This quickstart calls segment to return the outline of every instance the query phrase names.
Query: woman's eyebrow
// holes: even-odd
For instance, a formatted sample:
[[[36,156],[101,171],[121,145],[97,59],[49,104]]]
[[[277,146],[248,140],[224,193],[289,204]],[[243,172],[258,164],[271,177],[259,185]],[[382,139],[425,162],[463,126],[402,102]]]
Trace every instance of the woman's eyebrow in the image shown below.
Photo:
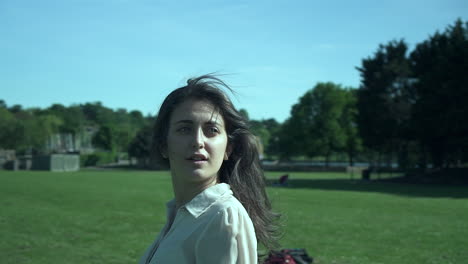
[[[193,124],[193,121],[191,120],[179,120],[175,122],[174,123],[174,124],[185,123],[189,124]]]
[[[192,120],[179,120],[173,123],[174,125],[181,124],[192,124],[195,122]],[[217,121],[218,120],[210,120],[204,123],[204,124],[208,125],[212,125],[223,126],[223,124],[222,123]]]
[[[218,120],[212,120],[205,122],[205,124],[209,125],[213,125],[222,126],[224,125],[222,123],[217,121]]]

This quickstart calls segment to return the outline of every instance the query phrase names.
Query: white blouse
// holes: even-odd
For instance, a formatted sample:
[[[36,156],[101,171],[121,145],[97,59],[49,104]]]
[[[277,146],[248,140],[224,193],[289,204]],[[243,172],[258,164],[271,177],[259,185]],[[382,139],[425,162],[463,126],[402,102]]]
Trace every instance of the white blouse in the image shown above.
[[[157,238],[144,254],[140,260],[139,264],[170,263],[197,263],[201,264],[240,263],[244,264],[257,263],[257,242],[252,221],[241,203],[234,197],[229,185],[223,182],[207,188],[175,212],[175,199],[167,203],[167,222]]]

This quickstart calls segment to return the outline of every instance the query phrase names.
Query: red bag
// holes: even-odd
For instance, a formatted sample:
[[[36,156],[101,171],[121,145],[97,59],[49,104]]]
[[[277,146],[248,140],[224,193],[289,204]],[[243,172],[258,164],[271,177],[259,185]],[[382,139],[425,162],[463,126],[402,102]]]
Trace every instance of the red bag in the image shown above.
[[[270,252],[268,257],[265,261],[264,264],[286,264],[284,263],[291,264],[296,264],[296,263],[290,254],[289,254],[283,250],[281,251],[274,251]]]
[[[268,256],[269,257],[265,260],[264,264],[286,264],[284,263],[291,264],[308,264],[313,263],[313,258],[308,255],[305,249],[284,249],[280,251],[271,251]]]

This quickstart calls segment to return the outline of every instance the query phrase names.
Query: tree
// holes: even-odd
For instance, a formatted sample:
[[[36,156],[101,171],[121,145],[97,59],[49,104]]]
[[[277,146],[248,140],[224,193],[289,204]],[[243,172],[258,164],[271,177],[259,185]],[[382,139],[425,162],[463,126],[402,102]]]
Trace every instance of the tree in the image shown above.
[[[149,124],[138,131],[138,132],[129,145],[128,150],[128,156],[131,157],[135,157],[143,160],[147,160],[150,158],[151,150],[151,146],[152,128]]]
[[[136,134],[136,128],[133,128],[130,123],[124,123],[120,125],[115,127],[113,131],[114,134],[116,151],[120,152],[121,151],[125,151],[127,150],[130,143]]]
[[[270,134],[267,145],[265,147],[265,154],[269,155],[270,156],[276,156],[280,154],[279,141],[279,133],[281,126],[282,125],[275,120],[275,119],[271,118],[269,119],[263,120],[261,121],[263,124],[265,128],[269,133]]]
[[[92,144],[95,146],[108,151],[114,151],[115,147],[115,133],[114,135],[113,130],[110,126],[104,125],[103,125],[94,136],[92,139]]]
[[[468,124],[467,120],[468,112],[468,76],[467,72],[468,66],[468,23],[464,23],[459,19],[442,33],[437,32],[427,40],[419,44],[411,54],[412,68],[417,79],[414,85],[416,97],[412,119],[415,125],[414,130],[421,145],[422,153],[422,166],[426,164],[426,153],[429,153],[433,165],[437,167],[449,166],[468,161]]]
[[[132,127],[138,128],[139,129],[146,125],[146,121],[144,117],[140,111],[134,110],[129,113],[130,119],[130,121],[132,125]]]
[[[250,120],[248,112],[246,109],[241,108],[239,111],[240,115],[243,116],[246,121],[249,121]]]
[[[126,151],[130,143],[140,129],[153,121],[153,116],[144,117],[140,111],[134,111],[128,112],[122,108],[115,111],[104,106],[100,102],[94,103],[87,103],[83,105],[74,105],[67,107],[61,104],[54,104],[49,107],[44,109],[34,108],[23,109],[21,105],[15,105],[9,108],[4,101],[0,99],[0,147],[5,148],[14,149],[20,152],[27,150],[39,151],[43,151],[48,138],[52,135],[58,133],[70,134],[81,139],[81,143],[85,142],[89,143],[89,134],[85,133],[85,129],[89,129],[100,128],[91,141],[96,147],[111,151]]]
[[[344,150],[346,139],[346,135],[344,130],[340,121],[345,104],[345,94],[341,86],[329,82],[327,83],[318,83],[313,90],[311,94],[311,105],[312,107],[308,117],[312,121],[310,134],[312,143],[311,148],[308,152],[309,156],[318,155],[325,156],[327,166],[332,153]]]
[[[58,132],[65,133],[70,133],[76,135],[82,129],[85,124],[85,117],[82,110],[80,106],[76,105],[73,105],[69,107],[66,107],[60,104],[54,104],[46,109],[43,114],[52,115],[62,120],[60,127]]]
[[[356,94],[356,90],[350,89],[344,91],[345,103],[340,120],[340,125],[344,132],[346,137],[344,150],[347,154],[350,167],[353,166],[355,158],[362,150],[362,141],[359,134],[357,123],[357,114],[358,114],[356,106],[357,101]]]
[[[278,134],[279,126],[278,122],[274,119],[268,119],[258,120],[250,119],[248,111],[242,108],[239,111],[240,115],[244,117],[244,119],[248,122],[249,128],[254,135],[258,138],[261,144],[261,149],[259,150],[262,155],[279,155],[278,146]],[[273,147],[274,144],[277,147]],[[273,132],[275,134],[273,137]]]
[[[9,111],[15,114],[20,112],[23,111],[22,106],[17,104],[9,108]]]
[[[325,157],[327,166],[332,153],[343,150],[345,146],[346,138],[345,132],[340,123],[343,110],[346,102],[345,93],[341,86],[330,82],[325,83],[318,83],[313,89],[306,92],[292,108],[291,112],[291,116],[283,125],[280,132],[280,140],[279,144],[282,149],[282,155],[305,155],[311,157],[320,155]]]
[[[253,134],[257,136],[261,142],[262,148],[260,151],[263,152],[264,149],[268,147],[269,141],[271,136],[270,132],[265,126],[262,121],[254,120],[250,120],[249,122],[250,128]]]
[[[407,55],[408,48],[406,43],[402,40],[398,41],[392,41],[385,45],[380,45],[376,53],[371,57],[367,58],[362,61],[362,66],[357,68],[360,72],[361,76],[361,85],[357,92],[358,124],[360,134],[366,147],[379,153],[379,163],[381,154],[386,153],[392,153],[398,151],[406,130],[404,128],[408,126],[412,101],[412,96],[411,83],[413,81],[410,68],[410,62]]]
[[[59,132],[60,129],[63,124],[63,120],[57,116],[48,114],[43,114],[41,115],[36,115],[35,119],[37,123],[36,126],[37,127],[36,132],[34,136],[35,141],[30,143],[37,149],[43,149],[45,143],[50,136],[54,134]]]
[[[299,118],[293,118],[291,113],[291,115],[281,126],[277,133],[278,141],[277,139],[278,149],[278,153],[281,160],[289,160],[293,156],[300,155],[304,155],[304,146],[302,138],[305,133],[303,133],[301,123]]]
[[[113,110],[104,106],[103,106],[101,102],[96,102],[92,103],[88,103],[80,105],[80,106],[85,117],[88,120],[95,124],[104,125],[114,124],[115,119]]]
[[[9,149],[15,149],[16,147],[16,139],[17,135],[15,135],[16,120],[14,115],[4,107],[0,107],[0,148]]]

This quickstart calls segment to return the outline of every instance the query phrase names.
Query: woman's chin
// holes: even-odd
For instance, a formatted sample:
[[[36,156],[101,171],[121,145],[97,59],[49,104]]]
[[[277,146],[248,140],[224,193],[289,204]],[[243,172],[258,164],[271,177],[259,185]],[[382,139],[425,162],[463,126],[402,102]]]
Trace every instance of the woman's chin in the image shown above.
[[[208,181],[212,179],[216,179],[217,178],[217,174],[215,173],[210,173],[203,170],[194,170],[190,173],[190,177],[189,177],[192,182],[204,182]]]

